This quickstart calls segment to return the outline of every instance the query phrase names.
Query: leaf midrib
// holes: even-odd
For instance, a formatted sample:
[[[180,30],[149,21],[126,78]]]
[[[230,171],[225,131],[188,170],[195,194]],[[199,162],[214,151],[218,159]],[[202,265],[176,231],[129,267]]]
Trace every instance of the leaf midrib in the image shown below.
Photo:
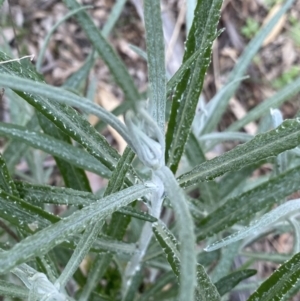
[[[238,157],[239,158],[234,158],[227,160],[220,166],[214,166],[208,170],[203,171],[199,174],[195,174],[187,175],[183,177],[178,181],[180,185],[184,185],[183,184],[193,180],[198,179],[200,180],[206,177],[205,174],[209,174],[213,173],[212,177],[216,177],[225,173],[232,170],[230,169],[226,170],[228,171],[221,172],[219,175],[216,171],[221,168],[224,169],[224,167],[229,166],[236,161],[242,161],[246,158],[261,152],[265,150],[271,149],[273,146],[283,142],[286,140],[290,140],[294,137],[293,136],[297,137],[300,136],[300,130],[298,127],[297,132],[292,132],[290,135],[281,137],[278,139],[257,149],[257,148]],[[216,159],[212,159],[212,160],[207,161],[202,164],[199,165],[198,168],[206,164],[208,163],[206,162],[211,162]],[[233,152],[236,150],[234,149],[224,154],[224,156],[230,154],[228,153]],[[266,157],[262,157],[259,160],[272,156],[273,155],[269,155]],[[245,145],[252,142],[254,140],[250,140],[250,141],[244,144]],[[284,150],[287,150],[292,148],[288,148]],[[219,160],[220,157],[215,158]],[[214,161],[213,163],[209,163],[214,165]],[[189,185],[185,186],[183,187],[188,187]],[[247,163],[247,165],[249,164],[251,163]],[[257,137],[253,138],[254,139]]]
[[[177,147],[173,147],[174,143],[176,146],[176,141],[180,141],[179,136],[181,136],[183,132],[176,130],[174,139],[172,141],[169,152],[170,152],[169,158],[173,158],[171,159],[170,160],[169,165],[172,165],[174,161],[174,154],[176,153]],[[178,126],[176,127],[177,129],[186,128],[183,126],[182,125],[187,117],[186,111],[187,111],[189,107],[190,101],[186,101],[184,106],[183,107],[182,117],[179,120]],[[195,70],[199,68],[200,70],[205,63],[202,64],[203,55],[200,53],[195,63],[195,67],[193,69],[191,65],[192,71],[193,73],[191,82],[193,82],[195,77]],[[204,45],[205,46],[208,42],[208,40],[203,37],[203,39],[201,45],[198,49],[203,49],[203,54],[206,53]],[[214,13],[214,3],[212,3],[208,19],[206,20],[211,20],[211,15],[213,11]],[[203,32],[207,33],[208,31],[206,28],[211,26],[210,22],[208,22],[207,26]],[[189,99],[190,91],[191,91],[190,86],[187,92],[187,96],[186,99]],[[206,38],[207,34],[205,34]]]

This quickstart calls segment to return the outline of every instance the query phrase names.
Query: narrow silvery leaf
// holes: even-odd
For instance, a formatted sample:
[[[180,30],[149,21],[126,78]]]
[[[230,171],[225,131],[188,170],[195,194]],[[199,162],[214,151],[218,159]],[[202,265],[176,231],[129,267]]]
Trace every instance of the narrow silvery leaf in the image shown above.
[[[168,262],[171,266],[174,273],[177,277],[180,277],[180,253],[178,249],[179,244],[173,234],[164,226],[161,223],[157,222],[153,224],[153,228],[155,236],[162,248],[167,257]],[[216,301],[220,300],[220,297],[215,286],[214,286],[202,265],[197,264],[197,284],[195,292],[195,301]]]
[[[140,108],[136,117],[131,111],[126,114],[125,119],[128,130],[131,135],[131,140],[130,145],[144,165],[150,168],[155,170],[159,168],[164,165],[164,135],[160,130],[157,124],[147,112],[142,108]]]
[[[92,191],[86,174],[84,170],[74,166],[71,164],[55,156],[54,158],[62,176],[66,187],[87,191]],[[95,62],[94,57],[94,51],[88,57],[82,67],[80,68],[74,73],[64,82],[63,87],[67,89],[78,91],[81,85],[86,79],[89,73]],[[51,122],[41,113],[37,112],[39,123],[45,133],[53,137],[66,142],[72,144],[71,138],[65,133],[58,128],[55,124]]]
[[[299,293],[300,289],[300,278],[287,293],[281,300],[282,301],[288,301],[293,300],[293,297],[297,295]]]
[[[166,166],[156,171],[156,175],[161,179],[165,187],[165,191],[173,206],[178,223],[186,227],[179,227],[179,241],[181,246],[180,255],[180,260],[181,264],[180,269],[180,286],[179,299],[190,301],[194,300],[194,293],[196,282],[196,261],[195,244],[194,227],[190,213],[185,198],[183,190],[178,185],[171,171]]]
[[[100,219],[94,223],[89,224],[85,230],[84,234],[82,235],[78,244],[71,258],[65,268],[59,279],[57,280],[60,285],[65,286],[67,282],[73,275],[86,254],[88,253],[92,245],[96,239],[103,225],[104,221]],[[128,147],[119,161],[117,166],[113,173],[108,186],[105,192],[105,196],[109,195],[114,192],[118,190],[122,187],[125,177],[127,171],[128,171],[130,161],[131,162],[134,156]]]
[[[111,172],[97,160],[89,154],[83,150],[75,147],[63,141],[53,138],[50,136],[36,132],[31,132],[24,128],[19,126],[4,123],[0,123],[0,135],[3,136],[16,139],[25,143],[35,148],[40,149],[48,153],[58,157],[65,160],[74,165],[93,172],[97,174],[101,175],[105,177],[110,177]]]
[[[290,259],[291,255],[287,254],[270,253],[254,252],[248,252],[242,251],[239,253],[243,256],[251,258],[257,261],[263,261],[272,262],[277,264],[281,264]],[[211,254],[209,253],[208,253],[206,254]]]
[[[213,115],[207,122],[203,131],[203,133],[209,133],[216,127],[225,111],[229,101],[232,96],[235,92],[240,83],[236,82],[232,86],[231,83],[236,80],[242,77],[246,71],[253,58],[258,51],[266,37],[268,36],[278,21],[285,12],[290,8],[294,1],[295,0],[287,0],[284,4],[280,9],[266,25],[260,29],[260,30],[247,46],[236,64],[228,79],[228,84],[223,87],[218,93],[222,93],[222,90],[226,88],[227,85],[231,85],[231,89],[230,87],[219,101],[216,107],[219,109],[215,110]]]
[[[293,217],[289,218],[289,221],[293,227],[294,231],[294,243],[293,250],[294,254],[295,254],[300,252],[300,224],[296,217]]]
[[[239,190],[248,177],[250,177],[254,170],[255,170],[265,163],[264,159],[263,161],[256,162],[255,164],[249,165],[237,171],[235,171],[229,172],[222,177],[218,183],[220,198],[222,200],[224,200],[234,196],[234,194],[240,194]]]
[[[174,282],[175,278],[173,271],[170,271],[166,273],[158,278],[149,289],[144,292],[143,293],[138,300],[139,301],[146,301],[151,300],[151,297],[154,300],[158,300],[157,295],[160,291],[162,291],[167,284]]]
[[[86,59],[84,64],[75,72],[65,80],[64,84],[61,86],[69,90],[73,90],[78,91],[78,89],[80,89],[82,82],[87,78],[90,71],[94,64],[95,60],[94,56],[94,52],[93,52],[89,54],[89,55]]]
[[[147,53],[145,51],[138,47],[134,45],[130,44],[129,43],[129,47],[137,54],[146,61],[148,60],[147,57]]]
[[[189,162],[190,167],[192,168],[206,161],[206,158],[203,150],[197,139],[193,133],[191,133],[188,140],[186,147],[186,155]],[[214,181],[211,181],[207,182],[202,182],[198,184],[199,190],[200,188],[201,198],[205,204],[205,208],[210,211],[216,206],[214,205],[218,200],[218,189],[216,189],[217,183]]]
[[[215,283],[215,285],[220,295],[222,296],[228,292],[229,292],[240,282],[256,274],[258,272],[257,271],[252,269],[248,269],[246,270],[236,271],[222,278]]]
[[[114,26],[117,22],[120,16],[125,5],[127,0],[117,0],[114,5],[104,26],[101,32],[104,37],[108,37]]]
[[[217,111],[219,103],[220,103],[225,96],[229,93],[231,88],[235,86],[236,86],[243,80],[249,77],[247,76],[243,76],[245,77],[236,78],[235,80],[231,81],[220,90],[206,105],[202,105],[203,107],[199,113],[199,121],[200,119],[199,125],[195,131],[198,135],[207,134],[213,131],[213,127],[210,125],[214,125],[214,118],[216,118],[216,114],[215,111]]]
[[[167,94],[171,94],[171,93],[176,86],[180,81],[184,75],[187,70],[194,64],[198,56],[201,54],[202,50],[203,49],[198,49],[200,50],[196,50],[186,61],[182,63],[180,67],[172,77],[167,83]]]
[[[60,286],[61,287],[65,287],[68,281],[70,280],[82,261],[89,251],[97,236],[104,222],[105,221],[101,221],[98,225],[98,221],[96,224],[100,228],[95,231],[93,229],[95,226],[95,224],[90,224],[86,227],[85,231],[82,235],[80,240],[76,247],[73,254],[71,258],[68,262],[61,274],[57,280],[57,282]]]
[[[17,298],[24,300],[28,298],[28,293],[29,293],[28,289],[25,288],[21,286],[13,284],[3,280],[0,280],[0,294],[1,296]]]
[[[66,187],[74,188],[75,189],[87,191],[91,191],[90,185],[86,174],[84,170],[80,168],[76,167],[70,163],[58,157],[54,156],[54,158],[62,176]],[[73,147],[72,143],[71,138],[61,131],[42,114],[39,112],[35,112],[38,117],[39,123],[44,132],[44,133],[57,139],[63,141]],[[109,175],[111,173],[107,170]]]
[[[150,114],[157,123],[161,132],[164,133],[165,129],[165,116],[166,94],[166,77],[165,64],[164,41],[160,8],[160,0],[144,0],[144,16],[146,32],[147,57],[148,59],[148,73],[150,88],[150,95],[149,104]]]
[[[177,277],[180,275],[180,254],[178,250],[179,245],[176,239],[172,233],[160,222],[157,222],[153,224],[153,231],[155,236],[157,240],[161,246],[174,273]]]
[[[54,300],[59,301],[66,301],[69,299],[59,291],[60,287],[55,285],[49,280],[45,274],[37,271],[28,265],[26,264],[22,264],[11,271],[25,284],[25,285],[29,290],[29,294],[28,301],[35,301],[42,300],[46,297],[50,297]]]
[[[92,269],[88,275],[87,282],[80,295],[80,301],[84,301],[87,300],[96,286],[99,278],[101,278],[104,274],[110,263],[113,257],[112,254],[107,252],[108,253],[99,255],[95,259],[95,263]],[[107,196],[118,191],[122,188],[127,173],[134,156],[132,152],[129,148],[126,148],[117,165],[111,177],[107,187],[105,191],[105,196]],[[130,222],[130,218],[127,216],[125,216],[119,212],[115,212],[112,216],[109,226],[105,231],[105,234],[115,239],[120,240],[122,239],[126,231],[127,226]]]
[[[35,94],[51,99],[55,99],[55,101],[72,106],[74,106],[80,109],[86,113],[92,114],[102,119],[107,123],[117,130],[127,142],[131,141],[128,135],[125,127],[115,116],[98,105],[89,101],[88,99],[79,96],[66,90],[41,83],[15,76],[8,75],[4,75],[0,74],[0,84],[4,86],[12,89],[17,90],[31,94]]]
[[[215,282],[224,277],[229,273],[230,273],[232,266],[234,263],[234,261],[239,254],[240,246],[240,242],[235,242],[237,243],[230,244],[226,249],[222,249],[221,251],[220,258],[210,275],[213,282]]]
[[[279,206],[275,209],[270,212],[265,214],[256,221],[251,222],[249,226],[221,240],[209,245],[204,249],[207,251],[213,251],[220,248],[237,241],[249,236],[250,235],[254,235],[262,231],[266,227],[270,225],[282,217],[288,214],[293,213],[300,209],[300,199],[296,199],[298,200],[293,200],[283,204]]]
[[[124,183],[126,176],[126,174],[129,170],[130,165],[134,159],[135,155],[128,146],[126,148],[123,153],[119,160],[117,165],[111,176],[107,187],[105,191],[104,196],[107,196],[115,192],[119,191]]]
[[[9,143],[7,145],[3,153],[3,158],[5,159],[8,170],[10,171],[14,170],[15,165],[19,162],[22,157],[26,152],[28,150],[29,146],[17,140],[11,139]],[[27,130],[32,131],[38,131],[39,127],[37,118],[33,117],[27,122],[25,126]]]
[[[286,85],[279,91],[268,99],[266,99],[256,106],[251,110],[242,118],[238,120],[232,124],[226,129],[229,131],[236,131],[240,129],[249,123],[253,121],[258,119],[264,115],[272,108],[277,108],[281,106],[284,102],[288,100],[295,95],[300,91],[300,78],[298,78],[291,83]]]
[[[69,18],[71,17],[80,11],[84,9],[92,8],[92,6],[83,6],[72,11],[67,14],[54,25],[47,34],[43,43],[40,49],[36,64],[36,68],[38,72],[41,72],[41,68],[44,56],[45,53],[49,42],[51,37],[57,28],[64,22]]]
[[[23,199],[29,203],[34,203],[38,204],[45,203],[60,205],[86,206],[92,203],[92,202],[96,202],[99,198],[98,196],[92,193],[80,191],[72,189],[61,187],[47,186],[35,185],[24,182],[15,182],[18,191]],[[119,213],[140,219],[146,221],[153,222],[157,220],[154,217],[148,213],[131,207],[125,207],[118,210]]]
[[[184,150],[190,131],[195,114],[196,108],[202,88],[205,74],[210,62],[212,44],[217,35],[217,26],[220,15],[220,9],[222,4],[222,0],[206,0],[202,1],[198,1],[194,14],[194,20],[186,42],[186,50],[184,55],[183,62],[187,61],[196,51],[201,50],[195,61],[184,73],[181,80],[176,86],[173,98],[171,111],[166,138],[166,160],[172,171],[175,173]]]
[[[0,189],[5,191],[6,193],[11,194],[17,196],[19,196],[18,192],[15,186],[14,182],[11,177],[7,168],[6,163],[3,157],[0,152]]]
[[[295,118],[297,119],[286,120],[277,128],[266,133],[260,134],[248,142],[238,146],[224,154],[203,163],[196,167],[191,171],[179,177],[178,181],[182,187],[187,187],[195,183],[212,179],[225,173],[231,171],[236,171],[247,165],[253,164],[268,157],[275,156],[286,150],[294,148],[300,144],[300,118]]]
[[[142,277],[142,273],[141,269],[138,269],[131,279],[127,286],[128,288],[125,292],[122,298],[122,301],[130,301],[135,299],[136,292],[137,292],[141,284],[143,278]]]
[[[40,95],[16,91],[16,93],[37,110],[43,114],[49,121],[53,123],[64,133],[86,148],[88,152],[111,170],[113,169],[119,156],[116,150],[109,145],[105,138],[98,133],[94,128],[90,126],[89,122],[80,115],[75,109],[61,104],[52,99],[38,96]],[[10,61],[10,57],[0,51],[0,60],[6,62],[1,64],[0,65],[0,74],[9,75],[15,75],[23,78],[32,79],[30,86],[33,82],[44,82],[40,75],[35,70],[31,64],[23,61],[20,62]]]
[[[283,172],[287,169],[288,164],[287,157],[287,152],[283,152],[276,157],[274,161],[275,163],[274,173],[277,174],[279,174]],[[271,119],[272,117],[273,128],[275,128],[279,126],[283,121],[283,117],[281,112],[277,109],[270,109]]]
[[[26,261],[33,257],[43,254],[69,238],[73,235],[83,230],[87,224],[106,217],[121,207],[125,206],[137,199],[152,191],[152,188],[147,188],[143,185],[136,185],[109,196],[80,210],[52,225],[23,240],[14,246],[11,250],[0,253],[0,273],[4,273],[16,265]],[[11,260],[7,260],[8,256]]]
[[[217,132],[213,133],[202,135],[198,138],[200,140],[198,141],[209,142],[211,141],[215,143],[216,142],[231,141],[235,141],[235,140],[239,141],[246,142],[252,139],[253,139],[253,135],[247,134],[248,133],[232,132]],[[206,149],[209,149],[209,143],[207,147],[206,145]]]
[[[248,301],[255,301],[259,300],[268,301],[282,300],[293,288],[296,283],[300,280],[300,253],[298,253],[291,258],[291,259],[280,266],[267,280],[263,282],[257,290],[249,297]]]
[[[252,189],[227,200],[226,203],[221,206],[204,218],[198,223],[199,229],[197,231],[197,235],[199,239],[214,235],[229,228],[236,223],[252,218],[258,212],[272,205],[293,193],[299,189],[300,181],[300,173],[299,166],[298,166],[280,175],[272,178],[268,181],[259,185]]]
[[[13,195],[9,194],[2,190],[0,190],[0,208],[1,206],[0,215],[1,218],[22,229],[29,233],[33,232],[40,228],[48,227],[52,222],[56,221],[56,217],[40,208],[41,207],[34,206]]]
[[[75,15],[85,33],[97,52],[107,65],[115,80],[120,87],[123,91],[125,95],[126,100],[133,103],[139,100],[139,94],[135,86],[132,78],[128,72],[124,64],[119,57],[115,52],[112,47],[107,41],[89,16],[86,11],[82,11]],[[73,0],[64,0],[64,2],[68,8],[72,10],[77,9],[81,6],[77,1]]]

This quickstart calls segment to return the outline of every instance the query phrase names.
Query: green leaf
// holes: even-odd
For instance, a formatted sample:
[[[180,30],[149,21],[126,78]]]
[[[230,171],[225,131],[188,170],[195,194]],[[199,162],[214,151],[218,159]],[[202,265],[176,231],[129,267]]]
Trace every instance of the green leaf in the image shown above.
[[[104,218],[120,208],[127,205],[136,199],[146,194],[151,192],[151,188],[147,188],[143,185],[136,185],[136,186],[128,188],[98,201],[74,213],[70,216],[59,221],[23,240],[14,246],[11,250],[0,253],[0,273],[5,273],[15,266],[32,258],[46,253],[57,245],[68,239],[71,236],[83,230],[88,225]],[[8,256],[11,260],[7,260]]]
[[[119,57],[115,52],[110,44],[106,40],[100,32],[89,16],[85,11],[83,11],[77,14],[76,13],[76,18],[85,32],[88,38],[96,50],[107,65],[114,78],[116,82],[124,92],[126,100],[134,103],[134,102],[138,101],[140,97],[138,91],[135,86],[132,78],[128,72],[127,69]],[[80,6],[77,1],[73,0],[64,0],[64,2],[68,8],[72,10],[80,8]]]
[[[64,180],[65,185],[68,187],[80,190],[91,191],[90,185],[87,177],[83,169],[77,168],[71,164],[55,156],[54,158]],[[37,117],[38,115],[40,125],[43,130],[46,134],[64,142],[69,144],[73,148],[72,143],[70,137],[69,137],[61,131],[43,115],[37,111]]]
[[[139,301],[147,301],[152,299],[153,300],[159,300],[156,295],[160,293],[166,286],[168,284],[174,282],[175,278],[174,273],[173,271],[170,271],[159,277],[148,290],[144,291],[143,293],[138,300]]]
[[[300,281],[299,279],[281,300],[284,301],[288,301],[293,300],[292,298],[299,293],[300,289]]]
[[[183,62],[179,68],[169,81],[167,83],[167,92],[168,96],[170,93],[170,96],[172,92],[176,87],[180,81],[181,81],[185,74],[192,66],[195,62],[202,51],[202,49],[198,49],[200,50],[196,50],[187,60]]]
[[[294,231],[293,246],[293,253],[295,254],[299,252],[300,252],[300,224],[298,220],[297,220],[295,216],[293,216],[288,219],[288,220],[291,225],[292,226]]]
[[[187,140],[194,117],[196,108],[202,87],[205,74],[210,61],[212,44],[217,34],[217,26],[219,19],[222,0],[206,0],[199,1],[195,10],[195,15],[192,27],[189,33],[186,45],[186,50],[184,55],[183,62],[189,59],[197,50],[201,50],[199,55],[194,63],[185,73],[180,82],[176,87],[173,99],[170,119],[166,137],[166,160],[172,171],[175,173],[184,150],[185,145]]]
[[[126,0],[117,0],[114,5],[104,26],[102,30],[102,33],[104,37],[107,37],[110,33],[117,22],[119,18],[126,3]]]
[[[294,285],[299,281],[300,277],[300,253],[298,253],[278,268],[267,280],[263,282],[257,290],[249,297],[248,301],[254,301],[258,300],[269,301],[276,301],[282,300],[289,291],[292,290]]]
[[[36,69],[40,72],[45,52],[48,45],[51,37],[57,28],[64,22],[71,17],[76,14],[80,11],[84,9],[92,8],[92,6],[84,6],[70,12],[67,14],[62,18],[49,30],[41,47],[39,53],[36,64]]]
[[[92,249],[91,249],[94,253],[95,251],[100,254],[102,254],[99,256],[103,256],[103,252],[110,252],[110,254],[123,254],[131,256],[136,253],[136,245],[132,243],[126,243],[119,240],[114,239],[110,237],[108,237],[104,235],[100,235],[93,243]],[[77,245],[77,243],[76,243],[72,246],[74,250]]]
[[[3,280],[0,280],[0,295],[14,298],[20,298],[24,300],[28,298],[29,290],[21,286],[16,285]]]
[[[300,78],[287,85],[282,89],[274,95],[267,99],[262,102],[251,110],[242,118],[230,125],[225,131],[235,131],[240,129],[249,123],[259,118],[268,113],[271,108],[277,108],[283,104],[284,102],[288,100],[295,95],[300,92]]]
[[[134,157],[133,152],[127,147],[124,152],[117,165],[111,177],[107,187],[104,195],[107,196],[115,192],[119,191],[124,183],[125,178]],[[107,253],[103,255],[98,255],[95,259],[95,263],[96,265],[89,274],[87,281],[88,285],[84,287],[82,292],[80,295],[80,300],[87,300],[95,287],[99,278],[103,275],[113,257],[111,253]],[[130,218],[119,213],[115,212],[112,216],[111,221],[105,233],[110,236],[116,239],[122,239],[125,233],[127,227],[130,222]],[[126,207],[122,209],[130,210],[130,207]]]
[[[165,131],[165,116],[166,94],[166,78],[165,63],[164,42],[160,6],[160,0],[144,0],[144,17],[146,32],[146,37],[148,70],[148,74],[150,89],[149,112],[158,125],[163,134]]]
[[[164,166],[155,172],[155,175],[162,181],[168,198],[169,198],[174,209],[175,215],[178,223],[186,227],[179,227],[179,241],[181,245],[180,256],[180,260],[181,264],[180,269],[180,282],[179,299],[183,301],[184,297],[187,301],[192,301],[194,297],[194,293],[196,277],[196,261],[195,244],[194,227],[191,215],[188,208],[183,191],[179,186],[174,176],[169,168]]]
[[[177,277],[180,275],[180,254],[178,250],[178,245],[179,245],[174,235],[160,222],[157,222],[152,225],[153,232],[157,240],[165,254],[168,261],[174,273]]]
[[[178,244],[175,237],[173,235],[168,229],[158,222],[153,224],[153,231],[155,236],[165,253],[168,261],[175,275],[179,277],[180,275],[180,254],[177,248]],[[216,289],[210,280],[205,270],[202,265],[198,264],[197,267],[197,286],[195,294],[195,300],[200,301],[200,300],[207,301],[220,300],[220,297]]]
[[[221,240],[209,245],[204,249],[207,251],[212,251],[247,237],[254,233],[258,233],[262,232],[265,228],[275,222],[279,219],[288,214],[296,212],[300,209],[300,199],[296,199],[298,200],[293,200],[285,203],[279,206],[273,210],[265,214],[255,221],[251,222],[249,226],[243,228],[237,232],[233,233],[233,234],[226,237]]]
[[[194,134],[192,133],[191,133],[188,140],[186,147],[186,155],[189,162],[189,165],[192,167],[196,166],[200,163],[206,162],[206,158],[204,153]],[[206,208],[212,209],[218,201],[219,196],[218,195],[217,183],[213,181],[202,183],[198,183],[199,187],[201,198],[207,206]]]
[[[131,140],[124,124],[119,121],[115,116],[98,105],[85,98],[79,96],[63,89],[40,83],[30,80],[19,77],[8,75],[4,75],[6,76],[0,74],[0,84],[6,87],[17,90],[27,93],[39,95],[49,99],[53,99],[55,94],[55,101],[71,106],[76,106],[77,108],[82,110],[86,113],[92,114],[102,119],[118,131],[121,136],[130,144]],[[112,154],[112,148],[105,145],[108,154]],[[101,146],[103,147],[103,142]]]
[[[6,147],[4,153],[3,152],[3,157],[6,162],[7,167],[10,172],[12,172],[13,171],[15,166],[26,153],[28,149],[29,148],[27,144],[20,142],[19,140],[11,139],[7,146]],[[39,129],[38,121],[36,117],[34,116],[30,119],[25,126],[27,130],[32,131],[38,131]]]
[[[95,62],[94,53],[93,51],[92,53],[90,53],[82,67],[80,68],[69,77],[67,78],[62,87],[66,88],[68,90],[73,90],[78,91],[78,89],[81,85],[82,82],[88,78],[88,75]]]
[[[300,118],[295,119],[286,120],[277,128],[269,132],[257,135],[250,141],[236,147],[232,150],[211,160],[205,162],[196,167],[191,171],[179,177],[178,181],[182,187],[188,187],[198,182],[210,180],[227,172],[241,169],[241,168],[272,156],[275,156],[286,150],[294,148],[300,144]]]
[[[15,186],[14,182],[11,177],[7,168],[6,163],[3,157],[0,152],[0,190],[2,190],[8,193],[13,195],[18,196],[18,192]]]
[[[130,44],[129,45],[129,46],[131,49],[132,50],[137,54],[143,59],[146,61],[148,60],[147,55],[147,53],[145,51],[138,47],[134,45]]]
[[[225,111],[227,106],[230,99],[237,89],[239,85],[239,79],[243,76],[256,53],[257,53],[260,47],[265,39],[273,29],[276,24],[284,13],[290,8],[294,1],[295,0],[288,0],[266,25],[262,28],[260,30],[256,35],[249,43],[240,57],[229,77],[226,85],[218,92],[223,94],[216,105],[217,108],[214,113],[211,117],[206,123],[202,133],[210,133],[216,127]],[[227,88],[227,85],[230,85],[230,88]],[[226,92],[222,93],[224,89]],[[233,128],[229,129],[233,131]]]
[[[97,237],[98,234],[104,223],[104,222],[102,219],[100,223],[98,222],[95,224],[89,224],[82,235],[70,259],[61,274],[57,280],[57,281],[60,285],[60,287],[65,287],[68,281],[70,280],[82,261],[89,251]],[[96,231],[94,230],[95,226],[95,225],[99,226]]]
[[[213,282],[215,282],[224,277],[231,271],[232,266],[234,263],[234,261],[239,254],[240,246],[240,242],[236,243],[234,243],[230,245],[225,250],[225,248],[221,250],[221,252],[220,257],[213,270],[211,274],[211,278]]]
[[[266,162],[262,161],[259,161],[259,162],[255,164],[249,165],[237,171],[228,172],[222,177],[218,183],[218,188],[221,200],[224,200],[229,197],[233,195],[240,186],[243,186],[243,184],[252,173],[263,164]]]
[[[298,166],[258,186],[253,189],[227,200],[225,204],[218,208],[198,223],[199,231],[197,231],[197,236],[199,240],[204,239],[205,237],[214,235],[222,231],[227,229],[231,226],[240,221],[244,221],[254,216],[258,212],[279,201],[293,193],[299,189],[300,179],[300,171]]]
[[[91,155],[95,157],[112,171],[119,157],[118,152],[108,144],[105,138],[98,133],[83,117],[79,115],[77,111],[72,108],[60,104],[56,101],[43,97],[41,97],[34,93],[27,93],[24,86],[20,92],[15,92],[39,111],[65,133],[80,144],[84,146]],[[44,82],[41,77],[28,62],[26,65],[23,59],[20,63],[16,62],[0,63],[0,76],[7,77],[11,74],[31,79],[35,81],[27,81],[29,86],[30,86],[37,82]],[[52,97],[57,96],[65,90],[59,88],[59,91],[53,91],[46,95]],[[7,55],[0,51],[0,61],[6,61],[11,59]],[[16,77],[13,77],[12,81],[16,81]],[[71,93],[68,95],[72,95],[76,95]]]
[[[14,225],[30,233],[34,231],[38,228],[42,228],[48,226],[52,222],[56,222],[56,217],[50,214],[38,207],[32,205],[25,202],[21,199],[16,196],[9,194],[2,190],[0,192],[0,206],[1,208],[0,213],[0,217]]]
[[[143,269],[141,266],[141,269],[135,273],[131,279],[131,281],[122,298],[122,301],[131,301],[135,299],[136,292],[137,292],[140,286],[143,279],[142,275],[142,271]]]
[[[253,139],[253,135],[247,134],[248,133],[232,132],[216,132],[208,134],[202,135],[197,139],[202,142],[206,143],[205,150],[209,150],[213,147],[210,145],[214,145],[213,146],[217,143],[223,142],[226,141],[237,141],[246,142],[252,139]],[[212,142],[211,144],[208,142]]]
[[[246,270],[236,271],[222,278],[215,283],[215,285],[221,297],[222,296],[226,294],[226,293],[231,291],[235,286],[245,279],[249,278],[257,273],[257,271],[252,269],[248,269]]]
[[[197,257],[198,257],[198,262],[202,265],[206,267],[208,267],[215,262],[219,260],[220,256],[220,251],[218,250],[214,252],[203,252],[199,253]]]
[[[5,136],[11,138],[17,139],[35,148],[40,149],[46,152],[62,159],[78,167],[91,171],[104,177],[109,177],[111,173],[104,165],[83,150],[75,147],[65,142],[51,137],[45,134],[41,134],[36,132],[30,132],[24,128],[20,126],[9,124],[4,123],[0,123],[0,135]]]
[[[49,186],[34,185],[24,182],[15,182],[18,192],[23,200],[29,203],[38,204],[45,203],[61,205],[86,206],[99,200],[99,196],[95,195],[92,193],[81,191],[75,190],[68,188]],[[124,207],[120,209],[119,208],[118,213],[129,216],[134,217],[145,221],[152,222],[158,220],[151,215],[145,212],[136,209],[131,207]]]
[[[100,256],[97,256],[94,260],[93,264],[90,271],[89,272],[85,286],[84,286],[79,298],[79,301],[84,301],[89,300],[90,296],[92,293],[95,287],[95,283],[98,283],[99,281],[110,264],[111,260],[113,256],[109,253],[105,253]]]
[[[247,252],[243,251],[240,253],[243,257],[244,256],[255,259],[255,261],[259,261],[259,260],[263,261],[267,261],[275,263],[281,264],[291,258],[292,254],[285,254],[267,253],[261,253],[257,252],[253,253],[254,252]]]
[[[111,111],[112,114],[116,116],[123,115],[130,109],[133,109],[132,103],[124,101],[126,102],[122,102],[121,104]],[[104,120],[99,120],[95,126],[95,129],[100,132],[104,130],[106,126],[106,122],[102,121]]]
[[[200,98],[200,103],[203,107],[203,110],[200,105],[201,110],[198,115],[198,121],[196,129],[197,129],[197,134],[200,136],[206,133],[210,133],[212,130],[206,126],[210,124],[213,122],[209,122],[215,117],[215,112],[218,108],[219,103],[232,87],[235,83],[235,85],[243,80],[250,77],[246,76],[245,76],[236,79],[225,86],[205,105],[205,101]]]
[[[105,191],[104,196],[107,196],[115,192],[119,191],[124,183],[125,177],[126,179],[126,174],[129,170],[129,167],[133,160],[135,156],[135,155],[131,150],[129,147],[126,147],[114,171],[111,176],[107,187]]]

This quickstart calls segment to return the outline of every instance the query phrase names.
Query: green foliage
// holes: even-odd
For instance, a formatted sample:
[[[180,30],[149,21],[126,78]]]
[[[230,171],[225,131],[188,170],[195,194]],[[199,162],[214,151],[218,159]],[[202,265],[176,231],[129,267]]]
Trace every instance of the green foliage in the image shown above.
[[[295,44],[299,47],[300,45],[300,40],[299,36],[300,30],[300,25],[297,19],[297,23],[295,23],[292,27],[289,32],[289,35]]]
[[[276,89],[280,89],[284,87],[288,84],[292,83],[295,79],[295,78],[299,76],[300,72],[300,68],[297,66],[292,66],[289,70],[285,71],[280,77],[276,79],[272,82],[272,86]]]
[[[94,25],[87,9],[74,0],[63,0],[71,12],[57,23],[51,32],[70,16],[76,18],[94,48],[83,66],[59,88],[46,84],[43,78],[26,59],[12,60],[7,54],[0,50],[0,88],[5,88],[7,95],[33,107],[21,118],[15,113],[11,123],[0,123],[0,137],[7,139],[5,151],[0,157],[0,275],[0,295],[15,300],[93,300],[140,301],[153,300],[218,301],[228,296],[240,282],[255,275],[256,271],[249,268],[253,260],[266,260],[283,263],[247,300],[287,300],[299,291],[299,222],[296,214],[300,206],[299,200],[284,201],[299,190],[300,178],[300,121],[299,116],[283,122],[280,110],[272,111],[273,120],[268,132],[260,132],[253,136],[237,131],[250,122],[262,117],[262,122],[269,122],[263,117],[272,108],[278,107],[300,91],[299,69],[295,68],[280,78],[279,91],[221,133],[213,132],[253,58],[279,18],[286,12],[294,1],[288,0],[263,29],[250,19],[242,30],[247,39],[257,34],[246,48],[229,77],[228,82],[204,108],[198,128],[195,115],[206,72],[210,63],[213,41],[219,35],[217,30],[222,0],[199,0],[194,7],[190,2],[187,22],[190,26],[182,65],[168,82],[166,77],[160,0],[144,0],[144,13],[146,40],[149,87],[147,104],[142,103],[139,92],[121,59],[106,39],[124,7],[125,0],[117,1],[102,32]],[[89,100],[87,95],[79,91],[82,83],[88,81],[88,75],[99,55],[124,93],[125,101],[111,113]],[[287,232],[295,236],[293,254],[267,254],[244,251],[244,247],[271,233],[277,234]],[[111,146],[100,132],[108,125],[118,131],[128,144],[122,156]],[[241,145],[208,161],[205,154],[215,145],[227,140],[242,141]],[[53,156],[63,187],[49,186],[52,169],[43,168],[44,153]],[[86,170],[104,178],[103,190],[92,193]],[[233,261],[240,255],[251,259],[238,269],[232,271]],[[266,163],[271,172],[252,178],[252,173]],[[30,169],[28,173],[21,172],[15,167],[21,159],[26,160]],[[87,114],[96,115],[101,121],[93,128],[86,119]],[[115,116],[125,114],[125,125]],[[43,55],[41,51],[37,67],[41,67]],[[167,105],[167,98],[172,98],[171,110]],[[184,173],[176,178],[177,167]],[[50,37],[50,33],[45,40],[45,48]],[[194,19],[190,14],[195,7]],[[21,281],[16,282],[11,273]],[[15,110],[11,101],[10,110]]]
[[[254,19],[249,17],[246,20],[246,21],[245,25],[241,28],[241,32],[246,38],[250,39],[258,32],[259,28],[260,27],[258,22]]]

